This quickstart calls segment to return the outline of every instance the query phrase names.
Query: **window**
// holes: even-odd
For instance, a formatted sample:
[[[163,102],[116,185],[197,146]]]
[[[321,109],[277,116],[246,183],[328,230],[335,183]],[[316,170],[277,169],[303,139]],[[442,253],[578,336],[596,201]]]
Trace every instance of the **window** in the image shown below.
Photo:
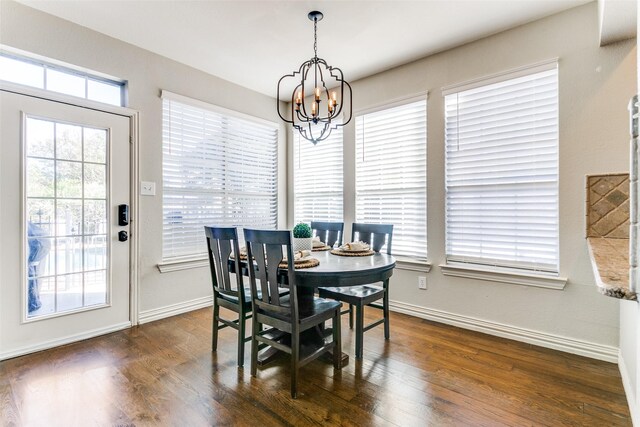
[[[108,79],[69,68],[37,61],[0,52],[0,80],[37,88],[118,106],[124,106],[125,90],[125,83],[120,81]]]
[[[427,260],[426,225],[426,99],[421,99],[395,107],[357,116],[356,121],[356,222],[375,223],[392,223],[394,227],[392,248],[394,255],[404,256]]]
[[[26,298],[28,305],[28,319],[92,307],[103,306],[109,302],[108,269],[108,194],[109,130],[27,116],[25,124],[25,167],[24,171],[26,204],[26,234],[28,253],[26,270],[28,283]]]
[[[277,124],[249,117],[164,91],[163,98],[163,260],[204,255],[206,251],[205,238],[203,226],[208,225],[275,229],[277,225]]]
[[[295,210],[294,216],[295,222],[326,221],[339,222],[343,220],[343,133],[341,127],[332,131],[330,137],[316,145],[301,137],[297,131],[293,130],[294,152],[294,188],[295,198],[294,202]]]
[[[557,64],[554,62],[489,81],[475,83],[461,89],[445,91],[446,159],[446,247],[447,261],[552,273],[558,273],[558,87]]]

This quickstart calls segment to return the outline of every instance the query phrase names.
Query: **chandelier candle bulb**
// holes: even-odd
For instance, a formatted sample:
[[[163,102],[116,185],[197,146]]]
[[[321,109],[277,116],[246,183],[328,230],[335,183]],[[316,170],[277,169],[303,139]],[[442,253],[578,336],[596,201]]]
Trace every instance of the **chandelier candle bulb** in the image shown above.
[[[319,101],[320,99],[320,90],[317,86],[315,90],[315,95],[316,101]]]

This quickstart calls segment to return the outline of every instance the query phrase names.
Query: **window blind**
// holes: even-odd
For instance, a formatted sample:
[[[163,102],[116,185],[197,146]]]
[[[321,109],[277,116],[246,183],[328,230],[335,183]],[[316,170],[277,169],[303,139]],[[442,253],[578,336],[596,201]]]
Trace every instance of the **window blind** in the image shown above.
[[[445,95],[446,185],[446,253],[448,261],[558,273],[558,87],[557,64],[553,63],[544,70],[493,83]]]
[[[295,222],[326,221],[343,222],[343,136],[342,127],[332,131],[329,137],[315,145],[301,137],[298,131],[293,130],[294,154],[294,216]]]
[[[163,259],[194,256],[207,253],[203,226],[208,225],[276,229],[277,222],[277,126],[259,120],[253,121],[178,101],[163,95]]]
[[[356,221],[367,223],[389,223],[394,225],[392,250],[393,254],[427,260],[426,229],[426,128],[426,98],[398,106],[362,115],[356,116]]]

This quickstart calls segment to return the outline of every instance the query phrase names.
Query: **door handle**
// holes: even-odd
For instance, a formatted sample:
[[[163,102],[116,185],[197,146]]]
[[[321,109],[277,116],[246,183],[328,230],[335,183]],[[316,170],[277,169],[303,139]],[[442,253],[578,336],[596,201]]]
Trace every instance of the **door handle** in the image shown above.
[[[127,231],[123,230],[118,232],[118,240],[121,242],[126,242],[128,239],[128,235]]]

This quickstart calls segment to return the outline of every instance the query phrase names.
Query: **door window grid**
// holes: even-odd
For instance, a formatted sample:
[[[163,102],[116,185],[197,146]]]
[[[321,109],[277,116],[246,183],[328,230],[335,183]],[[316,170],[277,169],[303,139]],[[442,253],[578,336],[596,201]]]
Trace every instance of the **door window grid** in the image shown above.
[[[70,311],[93,308],[107,304],[109,300],[107,281],[108,222],[107,199],[107,170],[108,132],[104,129],[96,129],[36,118],[28,117],[26,125],[26,166],[25,170],[27,214],[25,220],[27,227],[27,305],[28,319]],[[48,163],[50,176],[45,176],[50,183],[50,188],[46,188],[46,182],[37,182],[38,175],[43,172],[33,165],[40,162],[41,166]],[[59,174],[64,165],[81,172],[79,179]],[[66,128],[67,134],[58,131]]]

